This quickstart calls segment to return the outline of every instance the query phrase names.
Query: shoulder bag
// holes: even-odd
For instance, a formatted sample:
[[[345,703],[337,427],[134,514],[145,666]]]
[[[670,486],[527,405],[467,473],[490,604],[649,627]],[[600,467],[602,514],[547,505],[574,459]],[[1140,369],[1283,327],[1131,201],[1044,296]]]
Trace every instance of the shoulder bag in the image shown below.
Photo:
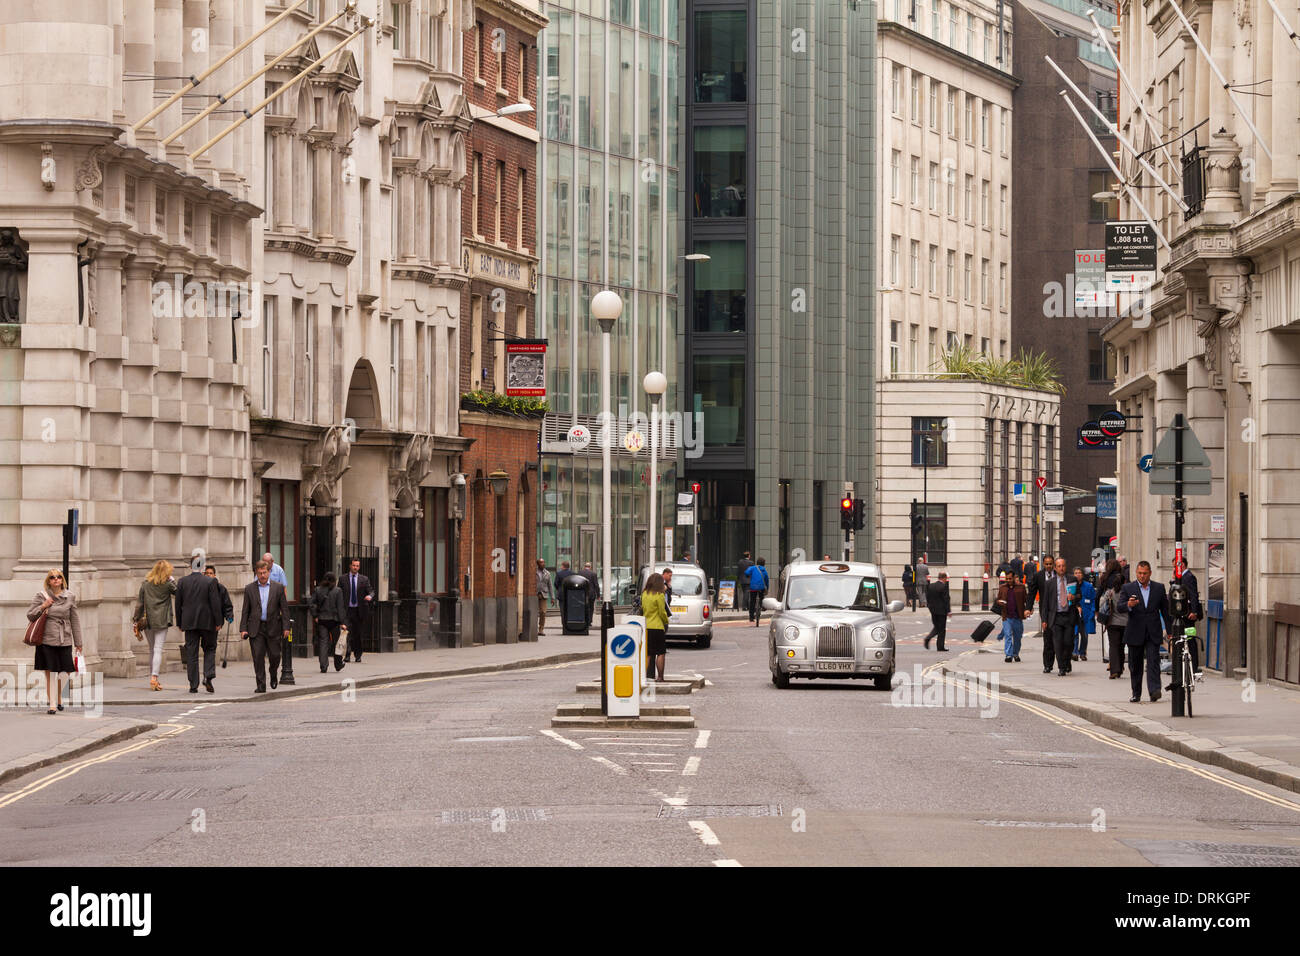
[[[30,621],[27,627],[24,638],[24,644],[32,647],[42,645],[48,610],[38,616],[34,621]],[[41,594],[47,600],[48,596],[42,589]]]

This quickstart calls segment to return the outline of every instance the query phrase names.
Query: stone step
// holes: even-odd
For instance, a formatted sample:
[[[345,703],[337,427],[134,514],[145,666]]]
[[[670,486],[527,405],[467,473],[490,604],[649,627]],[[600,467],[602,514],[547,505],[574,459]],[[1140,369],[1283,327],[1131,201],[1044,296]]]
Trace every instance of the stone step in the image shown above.
[[[691,717],[691,708],[687,705],[647,704],[643,703],[640,708],[640,712],[643,717]],[[568,702],[557,705],[556,716],[570,717],[587,716],[603,717],[599,704],[593,704],[577,702]]]
[[[639,718],[615,717],[606,717],[600,714],[593,716],[554,716],[550,725],[554,727],[587,728],[660,729],[691,729],[696,726],[693,716],[646,716]]]

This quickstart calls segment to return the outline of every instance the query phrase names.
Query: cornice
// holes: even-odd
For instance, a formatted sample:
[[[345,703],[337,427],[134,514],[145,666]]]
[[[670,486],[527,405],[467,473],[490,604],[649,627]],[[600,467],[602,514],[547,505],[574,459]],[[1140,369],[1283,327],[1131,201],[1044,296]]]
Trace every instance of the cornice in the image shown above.
[[[948,61],[977,73],[1011,91],[1021,86],[1022,80],[1014,75],[988,65],[935,40],[924,34],[904,27],[892,21],[879,21],[877,25],[878,38],[893,36],[901,43],[912,45],[918,45]],[[876,55],[883,57],[879,43]]]

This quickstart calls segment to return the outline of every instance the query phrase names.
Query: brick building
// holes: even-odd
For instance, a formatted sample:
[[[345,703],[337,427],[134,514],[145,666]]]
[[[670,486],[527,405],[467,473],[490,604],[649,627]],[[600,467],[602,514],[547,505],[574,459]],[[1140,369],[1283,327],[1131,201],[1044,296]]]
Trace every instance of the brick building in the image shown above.
[[[464,89],[473,122],[467,144],[468,176],[462,199],[462,267],[470,278],[462,293],[461,314],[470,319],[463,324],[460,348],[461,436],[474,440],[460,461],[466,481],[465,506],[459,537],[461,643],[504,642],[533,638],[536,633],[532,570],[536,552],[539,413],[509,411],[494,397],[507,395],[507,343],[535,336],[537,256],[536,180],[537,166],[537,37],[546,20],[531,0],[482,0],[475,4],[475,22],[465,35]]]

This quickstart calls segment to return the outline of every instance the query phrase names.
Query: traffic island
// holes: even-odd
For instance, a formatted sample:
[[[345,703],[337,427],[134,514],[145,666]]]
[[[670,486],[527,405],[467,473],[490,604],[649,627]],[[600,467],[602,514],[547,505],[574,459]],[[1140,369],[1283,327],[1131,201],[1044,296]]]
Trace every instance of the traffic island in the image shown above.
[[[696,726],[689,705],[641,704],[639,717],[610,717],[603,714],[599,704],[572,702],[559,704],[550,726],[559,727],[639,729],[690,729]]]
[[[663,682],[655,682],[646,686],[645,693],[648,699],[653,695],[688,695],[704,687],[706,679],[701,675],[667,675]],[[580,694],[599,694],[601,690],[601,685],[599,680],[579,682],[576,686],[576,692]]]

